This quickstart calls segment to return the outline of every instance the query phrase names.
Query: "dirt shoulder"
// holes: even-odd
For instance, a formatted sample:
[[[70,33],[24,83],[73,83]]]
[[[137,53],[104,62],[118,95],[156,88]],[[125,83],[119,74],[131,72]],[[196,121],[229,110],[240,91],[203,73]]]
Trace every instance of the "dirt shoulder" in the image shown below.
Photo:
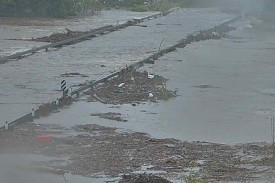
[[[59,171],[90,177],[93,177],[99,174],[103,174],[112,177],[117,177],[123,174],[130,174],[139,171],[145,166],[147,171],[151,171],[156,172],[156,175],[166,178],[171,176],[175,179],[184,179],[184,175],[189,175],[191,170],[195,176],[210,182],[217,181],[246,181],[260,179],[275,172],[272,169],[272,151],[271,144],[267,143],[258,143],[233,145],[219,144],[204,142],[184,142],[173,139],[154,139],[144,133],[130,132],[120,132],[116,129],[92,124],[75,126],[73,129],[66,129],[56,125],[39,125],[32,123],[27,123],[16,126],[12,129],[4,132],[0,134],[0,153],[23,153],[40,154],[54,157],[69,156],[70,158],[68,165],[58,165],[51,167]],[[41,141],[36,137],[45,135],[49,136],[54,140],[48,141]],[[65,136],[69,133],[74,132],[75,136]]]

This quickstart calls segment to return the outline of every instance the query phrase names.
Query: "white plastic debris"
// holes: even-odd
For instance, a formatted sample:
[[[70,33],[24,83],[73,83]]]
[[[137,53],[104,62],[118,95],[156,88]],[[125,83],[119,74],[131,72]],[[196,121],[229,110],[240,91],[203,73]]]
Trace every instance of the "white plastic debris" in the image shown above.
[[[152,98],[154,95],[151,93],[149,93],[149,98]]]
[[[120,88],[126,83],[122,83],[117,86]]]
[[[250,24],[248,24],[244,27],[248,28],[252,28],[254,27]]]
[[[153,79],[155,76],[148,73],[148,79]]]
[[[71,97],[72,97],[72,88],[69,88],[68,91],[68,96]]]
[[[212,35],[216,36],[220,35],[218,33],[213,31],[212,34]]]

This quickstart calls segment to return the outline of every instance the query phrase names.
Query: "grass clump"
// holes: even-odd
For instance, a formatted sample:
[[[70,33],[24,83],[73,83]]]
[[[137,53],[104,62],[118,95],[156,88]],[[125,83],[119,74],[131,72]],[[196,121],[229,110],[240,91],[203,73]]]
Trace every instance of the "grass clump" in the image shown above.
[[[208,181],[203,179],[197,175],[191,172],[187,178],[186,176],[185,182],[188,183],[208,183]]]
[[[143,5],[139,5],[135,4],[132,8],[132,11],[137,12],[143,12],[148,11],[148,10],[147,6]]]
[[[80,14],[91,14],[101,10],[103,6],[102,5],[99,0],[0,0],[0,16],[15,17],[53,17],[64,18],[68,16],[72,16]]]
[[[174,92],[169,90],[168,90],[166,85],[162,85],[160,99],[165,100],[167,100],[176,96],[175,91]]]
[[[180,5],[177,3],[166,0],[164,0],[159,2],[157,1],[155,1],[151,4],[150,9],[150,10],[157,11],[166,11],[172,8],[177,7]]]

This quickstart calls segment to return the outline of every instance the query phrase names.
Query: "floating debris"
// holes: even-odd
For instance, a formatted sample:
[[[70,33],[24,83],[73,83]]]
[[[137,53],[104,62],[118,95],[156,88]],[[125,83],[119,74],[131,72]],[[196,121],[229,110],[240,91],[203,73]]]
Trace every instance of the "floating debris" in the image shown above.
[[[121,117],[121,113],[115,113],[109,112],[107,113],[101,113],[91,114],[91,116],[99,116],[97,117],[102,118],[112,120],[123,122],[127,122],[129,120],[126,120]]]
[[[192,86],[195,88],[209,89],[214,88],[212,89],[216,89],[220,87],[216,87],[211,85],[198,85],[196,86]]]
[[[215,182],[234,181],[245,182],[262,179],[275,173],[272,167],[272,143],[258,143],[231,145],[203,142],[184,142],[173,139],[157,139],[151,138],[148,134],[128,131],[126,132],[121,132],[115,128],[108,127],[92,124],[82,125],[78,125],[71,129],[65,129],[56,125],[51,125],[27,123],[14,126],[14,130],[0,132],[0,153],[37,153],[45,155],[58,156],[67,156],[71,157],[69,162],[65,165],[55,166],[54,168],[63,170],[70,173],[89,177],[93,177],[101,173],[107,176],[115,177],[126,174],[123,179],[126,183],[134,183],[139,180],[148,182],[158,180],[156,176],[167,177],[167,175],[176,180],[184,171],[188,176],[188,172],[201,179],[210,182]],[[143,171],[142,166],[149,165],[151,166],[144,171],[156,172],[154,175],[137,175],[131,173]],[[42,143],[35,138],[38,136],[51,136],[54,140]],[[72,129],[75,134],[74,136],[68,135],[68,130],[71,135]],[[62,139],[55,138],[61,135]],[[168,181],[164,179],[158,179],[161,181]]]
[[[150,74],[145,71],[144,72],[140,72],[132,68],[130,68],[120,73],[117,77],[101,85],[86,93],[86,94],[90,95],[89,101],[99,101],[103,103],[110,104],[130,104],[150,101],[154,102],[158,100],[166,100],[176,96],[176,91],[171,91],[166,88],[166,79],[160,76]]]
[[[72,77],[76,76],[85,77],[89,77],[89,76],[82,74],[81,74],[77,72],[73,73],[69,73],[61,74],[61,77]]]
[[[71,30],[67,28],[65,28],[67,32],[65,33],[55,33],[49,36],[47,36],[39,38],[33,38],[30,40],[28,41],[44,42],[52,42],[52,43],[61,41],[67,39],[71,38],[71,37],[76,35],[80,33],[81,32],[76,32]]]
[[[40,38],[22,39],[7,39],[10,40],[29,41],[42,42],[47,42],[54,43],[69,39],[77,36],[83,34],[85,34],[103,30],[113,27],[112,25],[108,25],[108,26],[101,27],[96,29],[93,29],[89,31],[73,31],[67,28],[65,28],[66,32],[64,33],[55,33],[49,36],[40,37]],[[96,35],[92,35],[89,37],[96,37]],[[89,38],[83,38],[84,40]],[[79,42],[78,40],[77,42]]]
[[[122,180],[119,181],[119,183],[173,183],[167,180],[168,179],[161,178],[161,177],[150,174],[131,174],[129,175],[124,175],[122,176]]]

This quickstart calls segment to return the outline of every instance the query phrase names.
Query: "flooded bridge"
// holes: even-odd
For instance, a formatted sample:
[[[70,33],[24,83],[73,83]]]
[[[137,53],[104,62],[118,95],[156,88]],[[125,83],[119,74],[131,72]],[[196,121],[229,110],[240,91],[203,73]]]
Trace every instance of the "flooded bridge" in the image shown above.
[[[106,11],[96,16],[58,20],[43,20],[34,22],[34,20],[15,21],[0,20],[0,54],[2,58],[40,46],[44,49],[45,43],[15,40],[43,36],[62,31],[66,28],[75,31],[84,31],[110,25],[114,27],[127,24],[129,19],[142,26],[129,26],[105,35],[99,36],[60,48],[56,47],[12,61],[0,65],[0,105],[1,127],[6,121],[11,122],[27,114],[26,121],[32,120],[31,110],[44,104],[53,103],[61,96],[60,81],[66,80],[68,88],[72,88],[74,95],[87,90],[71,105],[60,110],[55,109],[49,116],[36,119],[32,122],[13,127],[16,133],[9,132],[1,133],[0,144],[4,145],[0,152],[23,152],[28,154],[16,157],[20,159],[26,159],[22,166],[29,170],[33,161],[44,161],[36,167],[48,166],[61,168],[65,176],[33,175],[33,182],[39,180],[46,182],[48,178],[62,182],[67,179],[81,181],[118,181],[118,175],[127,172],[151,172],[161,175],[168,173],[177,174],[170,180],[176,182],[181,180],[178,175],[195,165],[195,169],[211,170],[208,175],[213,181],[218,179],[236,181],[249,180],[251,174],[260,176],[272,174],[266,160],[252,161],[246,154],[253,155],[254,159],[270,154],[270,117],[274,112],[274,53],[275,45],[274,26],[261,21],[255,17],[243,17],[234,22],[235,15],[223,13],[216,9],[181,9],[149,21],[135,22],[155,15],[151,11],[143,14],[119,10]],[[159,82],[151,79],[167,80],[161,91],[165,95],[173,91],[176,97],[166,100],[151,100],[148,98],[161,95],[141,83],[148,99],[139,102],[132,102],[121,104],[103,102],[94,98],[95,94],[104,100],[129,92],[127,86],[133,79],[136,83],[146,70],[146,79]],[[113,95],[105,96],[90,90],[95,84],[102,84],[104,88],[111,87],[106,82],[115,76],[132,67],[139,67],[137,75],[129,75],[120,83],[115,83]],[[50,157],[53,153],[70,159],[52,159],[27,156],[39,152]],[[69,173],[92,177],[101,172],[108,176],[101,179],[91,179],[72,175]],[[39,142],[37,136],[51,135],[55,140],[51,142]],[[0,154],[0,171],[6,159],[14,159],[12,155]],[[242,166],[244,162],[263,165],[262,170]],[[236,29],[225,31],[218,31],[225,22]],[[215,157],[221,157],[214,167],[211,152],[215,149]],[[221,164],[227,167],[225,176],[219,174]],[[8,167],[21,175],[21,170]],[[237,180],[235,172],[243,172]],[[120,165],[114,169],[109,163]],[[232,162],[237,162],[237,166],[230,167]],[[93,156],[88,153],[93,151],[98,156]],[[91,164],[97,165],[95,169]],[[181,152],[180,157],[176,152]],[[4,139],[10,139],[9,143]],[[107,150],[102,153],[101,149]]]

